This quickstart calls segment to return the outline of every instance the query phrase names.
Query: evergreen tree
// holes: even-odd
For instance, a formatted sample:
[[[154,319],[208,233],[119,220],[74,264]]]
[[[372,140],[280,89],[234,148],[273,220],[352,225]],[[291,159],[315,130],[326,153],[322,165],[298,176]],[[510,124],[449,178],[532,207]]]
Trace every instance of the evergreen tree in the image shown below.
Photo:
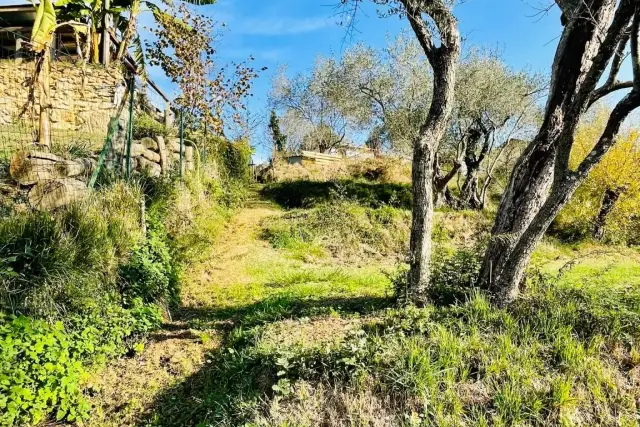
[[[269,129],[270,129],[274,146],[276,152],[283,152],[286,146],[287,137],[281,132],[279,119],[274,110],[272,110],[271,113],[269,125]]]

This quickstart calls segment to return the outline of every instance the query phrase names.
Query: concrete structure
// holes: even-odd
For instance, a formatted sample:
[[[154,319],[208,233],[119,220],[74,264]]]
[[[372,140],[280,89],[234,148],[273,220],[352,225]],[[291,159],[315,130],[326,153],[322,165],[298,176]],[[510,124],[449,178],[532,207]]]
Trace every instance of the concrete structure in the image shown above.
[[[301,165],[316,164],[325,164],[343,160],[343,156],[335,154],[328,154],[303,150],[299,154],[287,157],[288,164],[297,164]]]

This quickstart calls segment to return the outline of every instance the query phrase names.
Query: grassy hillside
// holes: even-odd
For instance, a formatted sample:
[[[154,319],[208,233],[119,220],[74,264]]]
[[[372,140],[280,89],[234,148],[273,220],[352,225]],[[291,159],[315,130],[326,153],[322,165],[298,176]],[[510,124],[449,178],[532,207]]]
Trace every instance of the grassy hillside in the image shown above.
[[[281,188],[304,188],[304,181],[266,187],[234,218],[201,262],[189,271],[182,290],[182,307],[174,320],[174,328],[148,343],[143,353],[101,373],[92,403],[102,409],[103,416],[94,418],[96,425],[308,426],[529,425],[636,425],[640,392],[640,290],[640,255],[636,250],[584,243],[569,245],[550,239],[538,249],[524,296],[517,305],[502,310],[491,305],[485,295],[471,288],[478,267],[477,255],[491,221],[481,212],[438,212],[437,217],[433,304],[420,309],[399,306],[394,296],[403,288],[403,259],[410,216],[406,209],[380,201],[372,191],[315,198],[316,191],[288,193]],[[360,189],[366,183],[355,180],[346,184]]]

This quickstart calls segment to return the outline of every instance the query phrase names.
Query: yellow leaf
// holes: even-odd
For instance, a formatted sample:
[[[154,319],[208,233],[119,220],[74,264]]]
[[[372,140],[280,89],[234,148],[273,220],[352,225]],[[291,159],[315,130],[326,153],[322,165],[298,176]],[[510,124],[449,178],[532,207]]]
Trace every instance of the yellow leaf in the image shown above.
[[[37,12],[31,35],[31,49],[36,52],[42,52],[44,49],[50,41],[56,24],[56,18],[55,11],[52,0],[41,0],[37,10]]]

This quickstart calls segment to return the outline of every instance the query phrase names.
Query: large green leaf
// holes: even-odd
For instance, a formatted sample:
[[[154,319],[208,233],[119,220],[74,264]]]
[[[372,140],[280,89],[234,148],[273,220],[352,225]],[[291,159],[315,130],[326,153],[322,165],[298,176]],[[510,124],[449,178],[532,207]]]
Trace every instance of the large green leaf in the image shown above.
[[[56,16],[52,0],[41,0],[41,1],[38,7],[31,36],[32,50],[38,52],[43,51],[46,45],[49,43],[56,25]]]
[[[143,82],[147,82],[146,81],[148,77],[146,67],[146,59],[144,49],[141,41],[139,35],[138,35],[132,40],[131,44],[133,48],[132,58],[137,66],[137,74]]]

